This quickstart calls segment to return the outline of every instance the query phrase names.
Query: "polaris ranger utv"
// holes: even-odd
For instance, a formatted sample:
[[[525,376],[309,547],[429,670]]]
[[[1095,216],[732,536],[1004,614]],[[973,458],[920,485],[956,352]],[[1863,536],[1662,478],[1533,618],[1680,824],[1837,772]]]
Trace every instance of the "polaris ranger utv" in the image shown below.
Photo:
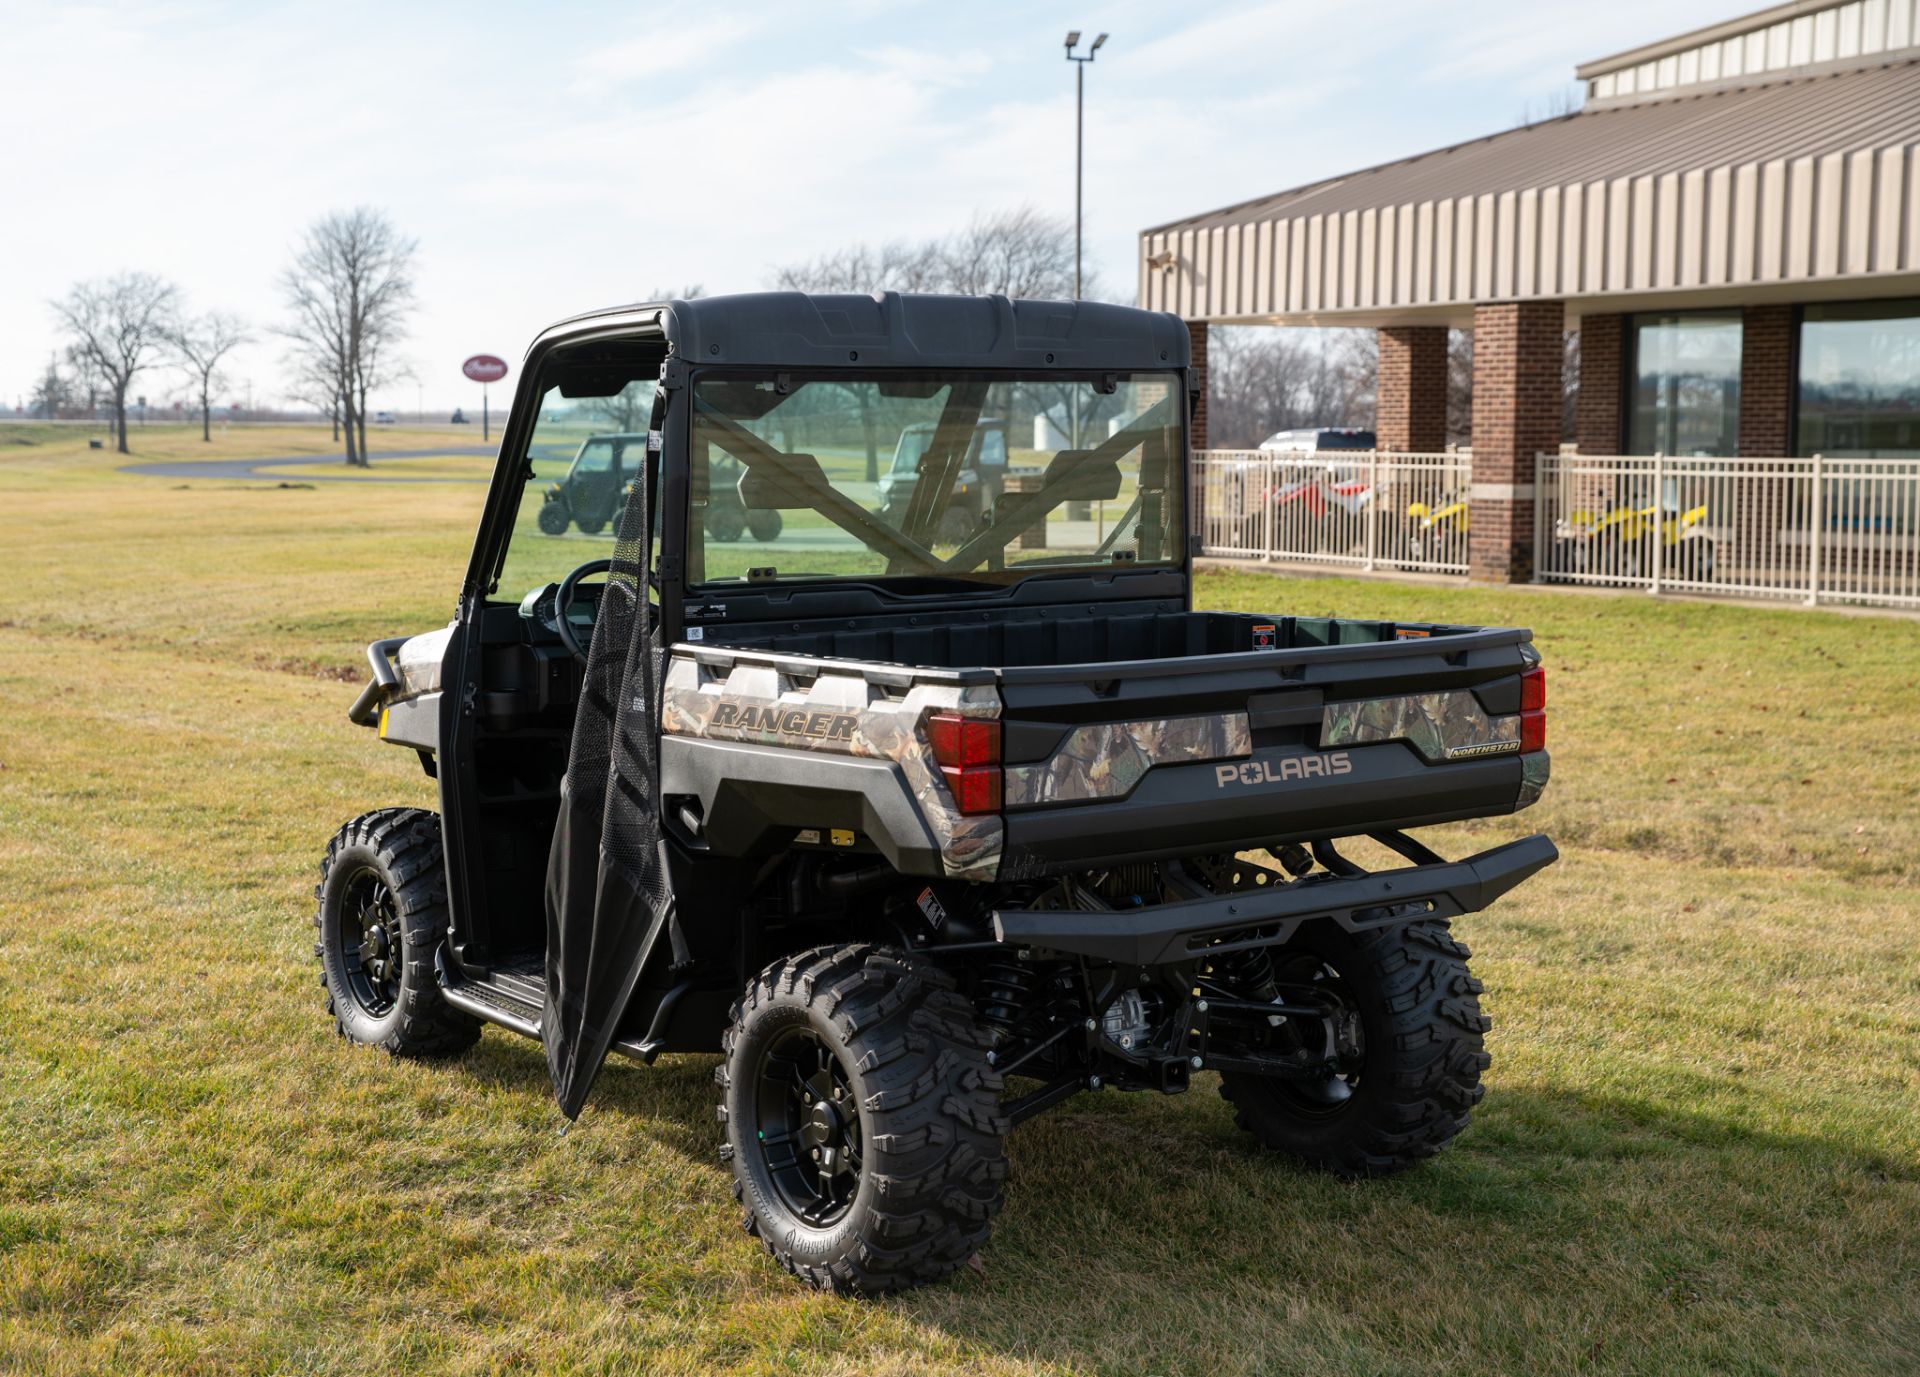
[[[580,316],[533,343],[451,626],[369,647],[373,678],[349,716],[417,755],[439,787],[440,813],[385,808],[342,828],[321,865],[316,943],[329,1008],[346,1038],[408,1056],[457,1053],[490,1022],[543,1042],[561,1110],[576,1115],[606,1054],[717,1053],[718,1114],[745,1224],[783,1265],[811,1285],[870,1296],[934,1280],[969,1260],[1001,1205],[1007,1130],[1070,1095],[1106,1088],[1177,1093],[1210,1071],[1256,1141],[1343,1176],[1386,1174],[1433,1154],[1465,1126],[1488,1061],[1468,953],[1447,928],[1556,859],[1543,835],[1449,862],[1407,829],[1526,808],[1546,783],[1543,672],[1526,630],[1193,610],[1188,475],[1189,335],[1176,317],[1095,303],[787,293],[678,301]],[[590,433],[593,402],[622,394],[650,408],[645,471],[621,510],[611,557],[563,568],[578,545],[541,536],[530,454],[568,448]],[[1073,416],[1078,433],[962,531],[945,518],[982,416],[1026,434],[1035,415]],[[890,520],[866,471],[871,453],[928,426],[911,494]],[[712,540],[709,514],[719,501],[786,516],[780,540]],[[1406,862],[1369,873],[1340,844],[1363,836]]]

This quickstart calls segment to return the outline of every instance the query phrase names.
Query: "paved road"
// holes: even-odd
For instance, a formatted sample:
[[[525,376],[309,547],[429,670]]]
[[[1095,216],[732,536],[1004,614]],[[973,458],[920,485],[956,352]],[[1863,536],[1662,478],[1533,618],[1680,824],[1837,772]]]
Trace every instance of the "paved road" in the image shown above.
[[[442,476],[416,477],[379,471],[348,470],[339,454],[213,460],[164,461],[123,466],[121,471],[146,476],[196,479],[249,480],[279,483],[291,481],[286,473],[261,473],[259,468],[299,466],[304,470],[331,466],[332,472],[302,472],[302,479],[325,481],[370,481],[386,483],[483,483],[487,479]],[[491,456],[497,454],[497,446],[451,445],[437,448],[370,452],[371,462],[451,456]]]

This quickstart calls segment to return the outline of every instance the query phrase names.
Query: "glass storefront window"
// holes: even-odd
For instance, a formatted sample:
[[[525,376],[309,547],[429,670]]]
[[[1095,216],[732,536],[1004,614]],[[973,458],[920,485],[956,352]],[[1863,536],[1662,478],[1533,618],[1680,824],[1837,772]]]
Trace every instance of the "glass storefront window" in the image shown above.
[[[1738,311],[1635,315],[1632,320],[1632,383],[1628,452],[1640,455],[1662,454],[1675,456],[1732,455],[1738,453],[1738,420],[1742,343],[1741,315]]]
[[[1802,314],[1798,387],[1798,454],[1838,457],[1920,457],[1920,297],[1901,300],[1807,305]]]

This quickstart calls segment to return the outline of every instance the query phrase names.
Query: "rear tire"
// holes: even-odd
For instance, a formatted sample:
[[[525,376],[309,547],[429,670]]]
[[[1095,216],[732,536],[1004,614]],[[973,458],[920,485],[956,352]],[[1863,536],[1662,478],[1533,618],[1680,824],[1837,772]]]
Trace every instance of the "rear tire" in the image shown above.
[[[985,1059],[990,1042],[977,1026],[971,1006],[944,972],[899,950],[852,945],[817,948],[775,962],[750,984],[734,1008],[716,1078],[736,1199],[745,1207],[743,1225],[787,1271],[816,1289],[871,1297],[933,1282],[961,1267],[984,1245],[1002,1201],[1005,1120],[998,1103],[1002,1080]]]
[[[575,523],[579,530],[585,535],[598,535],[605,527],[606,523],[605,519],[591,519],[583,517],[577,517]]]
[[[1311,1166],[1344,1177],[1373,1177],[1400,1171],[1434,1155],[1468,1125],[1471,1109],[1484,1097],[1480,1077],[1490,1063],[1483,1040],[1490,1021],[1479,1010],[1480,982],[1468,972],[1469,948],[1452,937],[1445,920],[1429,919],[1358,934],[1349,933],[1330,920],[1311,924],[1273,954],[1276,965],[1295,964],[1331,972],[1330,983],[1359,1015],[1363,1057],[1357,1075],[1314,1082],[1227,1072],[1222,1075],[1221,1094],[1236,1107],[1236,1123],[1266,1147],[1293,1155]]]
[[[445,1003],[435,975],[435,957],[447,934],[448,912],[439,817],[422,809],[388,808],[364,815],[345,825],[329,844],[316,890],[316,954],[327,1008],[341,1037],[401,1056],[430,1057],[454,1055],[471,1046],[480,1034],[479,1022]]]
[[[755,541],[762,543],[770,543],[778,538],[784,529],[784,519],[780,511],[773,509],[755,509],[748,512],[746,518],[747,526]]]

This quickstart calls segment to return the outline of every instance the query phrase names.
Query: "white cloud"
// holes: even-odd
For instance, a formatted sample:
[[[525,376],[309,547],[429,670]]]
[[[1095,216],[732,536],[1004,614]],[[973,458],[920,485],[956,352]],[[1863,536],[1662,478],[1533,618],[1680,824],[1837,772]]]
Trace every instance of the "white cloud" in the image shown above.
[[[580,55],[573,63],[579,89],[604,92],[617,84],[677,73],[701,64],[754,35],[758,25],[736,10],[691,20],[661,7],[650,10],[642,33],[594,47]]]
[[[55,339],[45,302],[76,280],[136,266],[178,279],[196,308],[233,308],[266,325],[281,313],[274,280],[301,228],[322,211],[362,203],[380,205],[421,242],[421,305],[412,348],[434,408],[464,399],[457,361],[480,348],[511,358],[551,318],[681,281],[729,291],[763,286],[771,268],[848,242],[945,233],[981,211],[1023,204],[1072,213],[1073,87],[1057,16],[1011,0],[864,10],[743,4],[664,13],[593,0],[555,11],[473,0],[458,13],[349,0],[318,6],[214,0],[110,8],[0,0],[0,27],[16,57],[0,87],[0,171],[16,198],[0,221],[0,402],[29,388]],[[1135,279],[1135,233],[1144,226],[1500,129],[1585,58],[1724,16],[1725,0],[1619,0],[1602,12],[1570,0],[1516,12],[1509,3],[1252,4],[1171,10],[1139,0],[1100,0],[1074,18],[1115,35],[1087,73],[1087,241],[1091,261],[1122,290]],[[256,345],[237,374],[272,392],[281,347]]]

